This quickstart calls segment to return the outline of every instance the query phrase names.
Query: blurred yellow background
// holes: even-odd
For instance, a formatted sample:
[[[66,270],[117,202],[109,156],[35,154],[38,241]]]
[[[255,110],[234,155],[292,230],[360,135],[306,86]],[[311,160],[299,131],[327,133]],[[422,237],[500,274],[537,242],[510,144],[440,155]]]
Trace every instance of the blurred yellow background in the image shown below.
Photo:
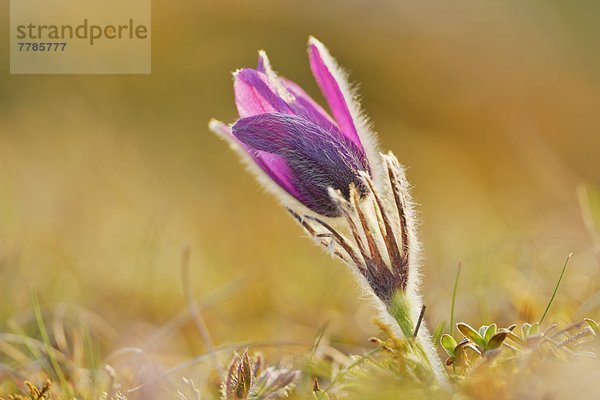
[[[582,218],[576,186],[600,183],[600,90],[599,3],[591,1],[357,1],[306,2],[153,0],[151,76],[10,76],[5,51],[0,70],[0,320],[31,310],[30,288],[37,288],[42,304],[67,303],[82,306],[109,322],[119,334],[109,347],[140,346],[162,325],[186,308],[179,263],[183,246],[190,245],[193,293],[212,302],[203,312],[216,344],[253,340],[310,341],[327,321],[330,340],[341,345],[363,345],[374,330],[371,310],[345,268],[312,245],[272,197],[264,194],[227,146],[206,129],[209,117],[235,121],[231,72],[240,67],[255,65],[258,49],[266,49],[276,70],[297,82],[323,104],[309,69],[305,47],[309,34],[322,40],[360,88],[364,107],[379,134],[382,149],[392,150],[407,167],[421,217],[420,233],[424,245],[423,294],[431,327],[447,319],[457,262],[463,263],[456,318],[477,325],[495,321],[502,325],[540,318],[568,252],[575,252],[549,319],[562,323],[586,316],[599,319],[600,258]],[[178,360],[205,351],[192,322],[161,344],[160,352]],[[9,25],[5,16],[0,29],[7,38]]]

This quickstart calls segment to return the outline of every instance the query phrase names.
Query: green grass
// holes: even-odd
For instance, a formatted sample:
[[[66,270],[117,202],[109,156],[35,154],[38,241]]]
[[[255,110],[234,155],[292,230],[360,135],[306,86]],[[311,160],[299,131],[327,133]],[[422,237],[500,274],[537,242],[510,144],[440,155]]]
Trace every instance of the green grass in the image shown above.
[[[566,270],[566,262],[540,322],[533,324],[512,325],[505,329],[492,324],[477,329],[463,323],[458,324],[462,336],[451,341],[452,333],[444,335],[441,349],[448,354],[447,371],[451,384],[447,386],[435,383],[412,350],[414,338],[405,339],[397,337],[385,323],[376,321],[380,334],[353,351],[343,350],[329,341],[326,324],[316,332],[316,339],[305,343],[237,344],[212,348],[205,355],[162,372],[147,373],[149,366],[156,368],[157,359],[141,357],[142,350],[114,349],[110,352],[97,342],[82,309],[70,309],[74,323],[69,322],[63,306],[61,315],[51,307],[41,307],[36,290],[32,291],[33,319],[29,333],[13,322],[17,334],[0,338],[0,351],[5,376],[0,386],[5,399],[100,399],[117,400],[155,397],[163,399],[218,399],[228,392],[227,399],[312,398],[321,400],[342,398],[361,399],[394,399],[398,392],[410,399],[450,399],[459,394],[464,398],[498,399],[511,398],[526,390],[543,392],[553,372],[577,370],[588,371],[590,378],[600,363],[596,355],[599,349],[597,323],[591,319],[562,327],[550,326],[543,332],[541,325],[555,297]],[[277,359],[265,358],[260,352],[276,349]],[[221,362],[229,365],[227,373],[217,367]],[[128,352],[131,359],[124,363],[119,363],[119,357],[127,357]],[[199,312],[196,308],[187,318],[197,318]],[[5,374],[11,368],[17,375]],[[47,324],[54,326],[53,330],[47,330]],[[27,362],[19,364],[24,355]]]

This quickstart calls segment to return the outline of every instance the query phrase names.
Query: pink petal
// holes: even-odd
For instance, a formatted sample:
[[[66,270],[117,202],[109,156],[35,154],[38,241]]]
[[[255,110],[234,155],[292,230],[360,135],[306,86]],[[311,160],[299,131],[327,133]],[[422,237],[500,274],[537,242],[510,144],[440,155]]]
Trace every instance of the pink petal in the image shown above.
[[[293,110],[295,114],[303,116],[315,123],[327,129],[337,129],[337,124],[321,106],[316,102],[298,85],[294,82],[284,77],[279,76],[272,69],[270,61],[267,55],[264,51],[259,51],[257,70],[264,74],[273,85],[278,85],[280,90],[288,95],[283,97]]]
[[[301,202],[300,194],[294,183],[293,174],[285,161],[282,157],[253,149],[240,141],[232,134],[232,130],[230,126],[220,121],[215,120],[211,120],[209,126],[211,130],[224,139],[233,141],[245,151],[248,155],[257,165],[261,169],[277,184]]]
[[[239,115],[243,118],[254,115],[271,112],[292,112],[289,106],[276,92],[268,83],[268,79],[265,74],[253,69],[243,69],[235,73],[234,82],[234,88],[235,100]]]
[[[342,133],[362,149],[363,147],[360,140],[351,114],[349,108],[339,84],[332,73],[336,68],[335,64],[321,43],[311,38],[308,49],[310,65],[314,78],[319,86]]]

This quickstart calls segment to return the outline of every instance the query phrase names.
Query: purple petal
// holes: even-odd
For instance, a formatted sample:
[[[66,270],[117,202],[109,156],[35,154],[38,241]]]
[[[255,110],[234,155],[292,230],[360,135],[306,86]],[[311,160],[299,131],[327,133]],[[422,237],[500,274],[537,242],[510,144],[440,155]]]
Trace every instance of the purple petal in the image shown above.
[[[302,115],[318,125],[328,130],[333,128],[337,129],[337,125],[335,122],[323,108],[317,103],[298,85],[292,81],[282,77],[280,79],[285,88],[296,98],[292,105],[298,115]]]
[[[322,92],[338,125],[339,129],[351,140],[362,149],[362,145],[359,137],[346,101],[338,83],[331,71],[336,66],[327,64],[324,60],[323,55],[317,44],[316,40],[311,40],[308,51],[309,55],[310,66],[314,77]],[[324,54],[326,59],[330,56],[328,54]]]
[[[280,85],[283,90],[289,95],[286,98],[288,103],[295,114],[304,116],[318,125],[328,130],[332,128],[337,128],[337,124],[321,106],[317,103],[298,85],[294,82],[284,77],[278,76],[272,69],[269,59],[264,51],[259,51],[259,55],[257,65],[257,70],[262,73],[268,78],[270,82],[275,81],[275,84]]]
[[[263,113],[272,112],[293,112],[289,105],[268,85],[268,79],[265,74],[253,69],[242,69],[235,74],[234,87],[235,99],[239,114],[242,118]]]
[[[257,70],[262,73],[265,74],[266,74],[266,64],[268,64],[268,60],[266,58],[266,54],[261,51],[259,52],[259,56],[257,64]]]
[[[290,194],[297,199],[300,200],[301,195],[294,183],[295,179],[292,172],[284,159],[280,156],[260,151],[248,149],[248,147],[244,145],[247,151],[257,164],[273,181]]]
[[[317,213],[328,216],[339,216],[337,208],[331,201],[328,192],[329,187],[341,191],[347,198],[349,194],[349,185],[354,184],[360,188],[361,182],[357,171],[368,171],[367,161],[361,150],[337,130],[327,131],[306,118],[278,113],[268,113],[240,119],[232,128],[233,135],[246,145],[255,150],[272,154],[282,158],[291,172],[293,179],[293,185],[298,194],[292,193],[298,200]]]
[[[238,140],[232,133],[231,127],[221,121],[211,120],[209,124],[210,129],[224,139],[232,140],[244,150],[249,156],[272,180],[289,193],[296,198],[299,194],[293,183],[293,176],[284,159],[279,156],[255,150]]]

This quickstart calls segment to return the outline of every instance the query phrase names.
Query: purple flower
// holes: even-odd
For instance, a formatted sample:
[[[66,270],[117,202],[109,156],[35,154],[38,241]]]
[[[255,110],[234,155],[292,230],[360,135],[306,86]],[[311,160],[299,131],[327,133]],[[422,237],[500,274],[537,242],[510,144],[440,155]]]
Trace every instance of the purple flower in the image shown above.
[[[359,135],[355,116],[358,112],[347,89],[347,84],[340,75],[336,64],[322,44],[311,37],[308,49],[311,70],[318,85],[330,108],[333,118],[301,88],[293,82],[274,73],[265,52],[260,52],[257,69],[241,69],[234,74],[234,84],[235,100],[240,118],[231,127],[213,120],[210,125],[212,130],[229,139],[240,149],[279,187],[309,209],[324,216],[335,217],[341,215],[337,205],[331,200],[329,188],[341,192],[345,198],[349,198],[351,184],[355,186],[364,194],[364,185],[360,172],[371,174],[371,170],[363,142]]]
[[[431,371],[443,385],[446,380],[442,365],[437,357],[428,332],[421,322],[424,308],[418,294],[419,243],[416,234],[416,219],[405,170],[392,153],[384,155],[377,152],[373,137],[343,74],[324,46],[314,38],[310,38],[308,50],[311,69],[331,112],[331,116],[293,82],[274,73],[264,52],[259,52],[258,69],[241,69],[234,74],[235,100],[240,118],[231,126],[215,120],[210,121],[210,129],[230,142],[264,183],[289,206],[288,210],[311,238],[349,266],[355,272],[362,287],[376,298],[383,320],[391,322],[393,331],[411,339],[413,354],[425,369]],[[321,216],[342,218],[332,223]],[[296,209],[301,204],[309,210]]]

